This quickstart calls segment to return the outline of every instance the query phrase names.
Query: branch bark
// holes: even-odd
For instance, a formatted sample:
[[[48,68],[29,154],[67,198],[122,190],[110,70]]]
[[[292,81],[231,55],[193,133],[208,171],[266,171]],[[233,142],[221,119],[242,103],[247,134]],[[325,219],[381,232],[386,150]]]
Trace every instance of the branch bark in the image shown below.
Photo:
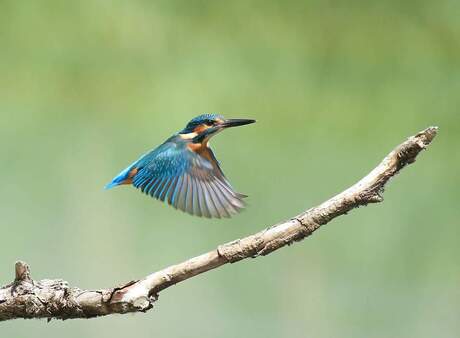
[[[70,287],[66,281],[59,279],[54,280],[48,279],[37,281],[31,279],[28,265],[23,262],[16,262],[15,280],[10,284],[0,288],[0,321],[22,318],[38,318],[57,319],[88,318],[118,313],[144,312],[150,309],[158,298],[158,293],[170,286],[228,263],[234,263],[243,259],[264,256],[293,242],[302,240],[333,219],[348,212],[352,209],[372,203],[382,202],[385,184],[405,166],[414,162],[418,154],[428,146],[437,134],[437,127],[431,127],[409,138],[386,156],[380,164],[361,180],[346,190],[316,207],[310,209],[288,220],[265,229],[255,234],[219,246],[214,250],[151,274],[142,279],[129,282],[113,288],[96,290],[83,290],[76,287]]]

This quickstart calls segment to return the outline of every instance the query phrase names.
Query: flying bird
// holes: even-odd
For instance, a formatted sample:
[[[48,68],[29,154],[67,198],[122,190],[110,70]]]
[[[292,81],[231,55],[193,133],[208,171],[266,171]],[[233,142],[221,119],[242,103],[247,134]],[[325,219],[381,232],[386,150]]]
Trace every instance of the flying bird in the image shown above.
[[[257,121],[249,119],[226,119],[220,114],[204,114],[192,119],[185,128],[169,138],[161,145],[142,156],[116,176],[110,183],[106,185],[106,189],[121,185],[131,184],[144,193],[159,200],[164,201],[175,208],[193,215],[214,218],[230,217],[244,208],[244,194],[236,193],[222,171],[219,163],[209,145],[210,138],[223,130],[227,128],[250,124]]]

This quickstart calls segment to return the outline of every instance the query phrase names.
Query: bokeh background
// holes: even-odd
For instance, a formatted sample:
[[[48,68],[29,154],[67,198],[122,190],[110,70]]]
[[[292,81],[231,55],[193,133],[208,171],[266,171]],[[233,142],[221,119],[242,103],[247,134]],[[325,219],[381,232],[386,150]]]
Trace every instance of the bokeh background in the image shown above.
[[[0,324],[0,337],[231,337],[456,337],[460,335],[459,155],[460,109],[460,4],[457,0],[379,1],[30,1],[2,0],[0,4],[0,173],[3,178],[0,191],[0,284],[11,282],[16,259],[28,261],[35,279],[60,277],[81,288],[110,287],[191,257],[290,217],[348,187],[375,166],[386,153],[405,138],[430,125],[438,125],[441,132],[432,147],[388,186],[383,204],[360,209],[329,224],[307,240],[269,256],[223,267],[164,291],[154,310],[144,314],[107,317],[93,320],[45,321],[13,321]],[[234,188],[249,195],[247,211],[230,220],[209,220],[190,217],[146,197],[129,187],[104,191],[103,186],[126,165],[182,127],[191,118],[202,112],[221,112],[230,117],[256,118],[258,124],[228,131],[214,138],[213,146]]]

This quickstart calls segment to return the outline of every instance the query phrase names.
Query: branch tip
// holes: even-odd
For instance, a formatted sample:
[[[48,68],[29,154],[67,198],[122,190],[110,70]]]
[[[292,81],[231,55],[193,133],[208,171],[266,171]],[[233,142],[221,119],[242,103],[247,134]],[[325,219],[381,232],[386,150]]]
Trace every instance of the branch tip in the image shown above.
[[[427,147],[433,140],[436,136],[439,128],[436,126],[431,126],[420,132],[414,136],[412,137],[419,140],[415,142],[419,145],[419,147],[423,149]]]

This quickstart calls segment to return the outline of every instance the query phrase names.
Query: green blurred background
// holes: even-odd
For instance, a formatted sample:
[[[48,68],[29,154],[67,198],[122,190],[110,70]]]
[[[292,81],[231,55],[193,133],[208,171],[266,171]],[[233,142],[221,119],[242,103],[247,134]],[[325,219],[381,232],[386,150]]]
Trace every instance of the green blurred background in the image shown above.
[[[430,149],[389,185],[383,204],[360,209],[326,226],[309,239],[264,258],[226,266],[166,290],[153,310],[145,314],[106,317],[94,320],[44,321],[13,321],[0,324],[0,337],[255,337],[458,337],[460,333],[459,159],[460,105],[460,4],[457,0],[427,1],[34,1],[0,0],[0,172],[3,178],[0,194],[0,284],[12,281],[14,260],[23,259],[31,265],[33,278],[60,277],[81,288],[101,288],[139,277],[295,215],[347,187],[369,171],[394,145],[429,125],[440,125],[440,134]],[[152,200],[128,187],[104,192],[103,185],[138,156],[184,126],[187,121],[199,113],[218,111],[229,117],[256,118],[257,124],[223,133],[214,139],[213,146],[234,188],[249,195],[247,211],[230,220],[196,219]]]

